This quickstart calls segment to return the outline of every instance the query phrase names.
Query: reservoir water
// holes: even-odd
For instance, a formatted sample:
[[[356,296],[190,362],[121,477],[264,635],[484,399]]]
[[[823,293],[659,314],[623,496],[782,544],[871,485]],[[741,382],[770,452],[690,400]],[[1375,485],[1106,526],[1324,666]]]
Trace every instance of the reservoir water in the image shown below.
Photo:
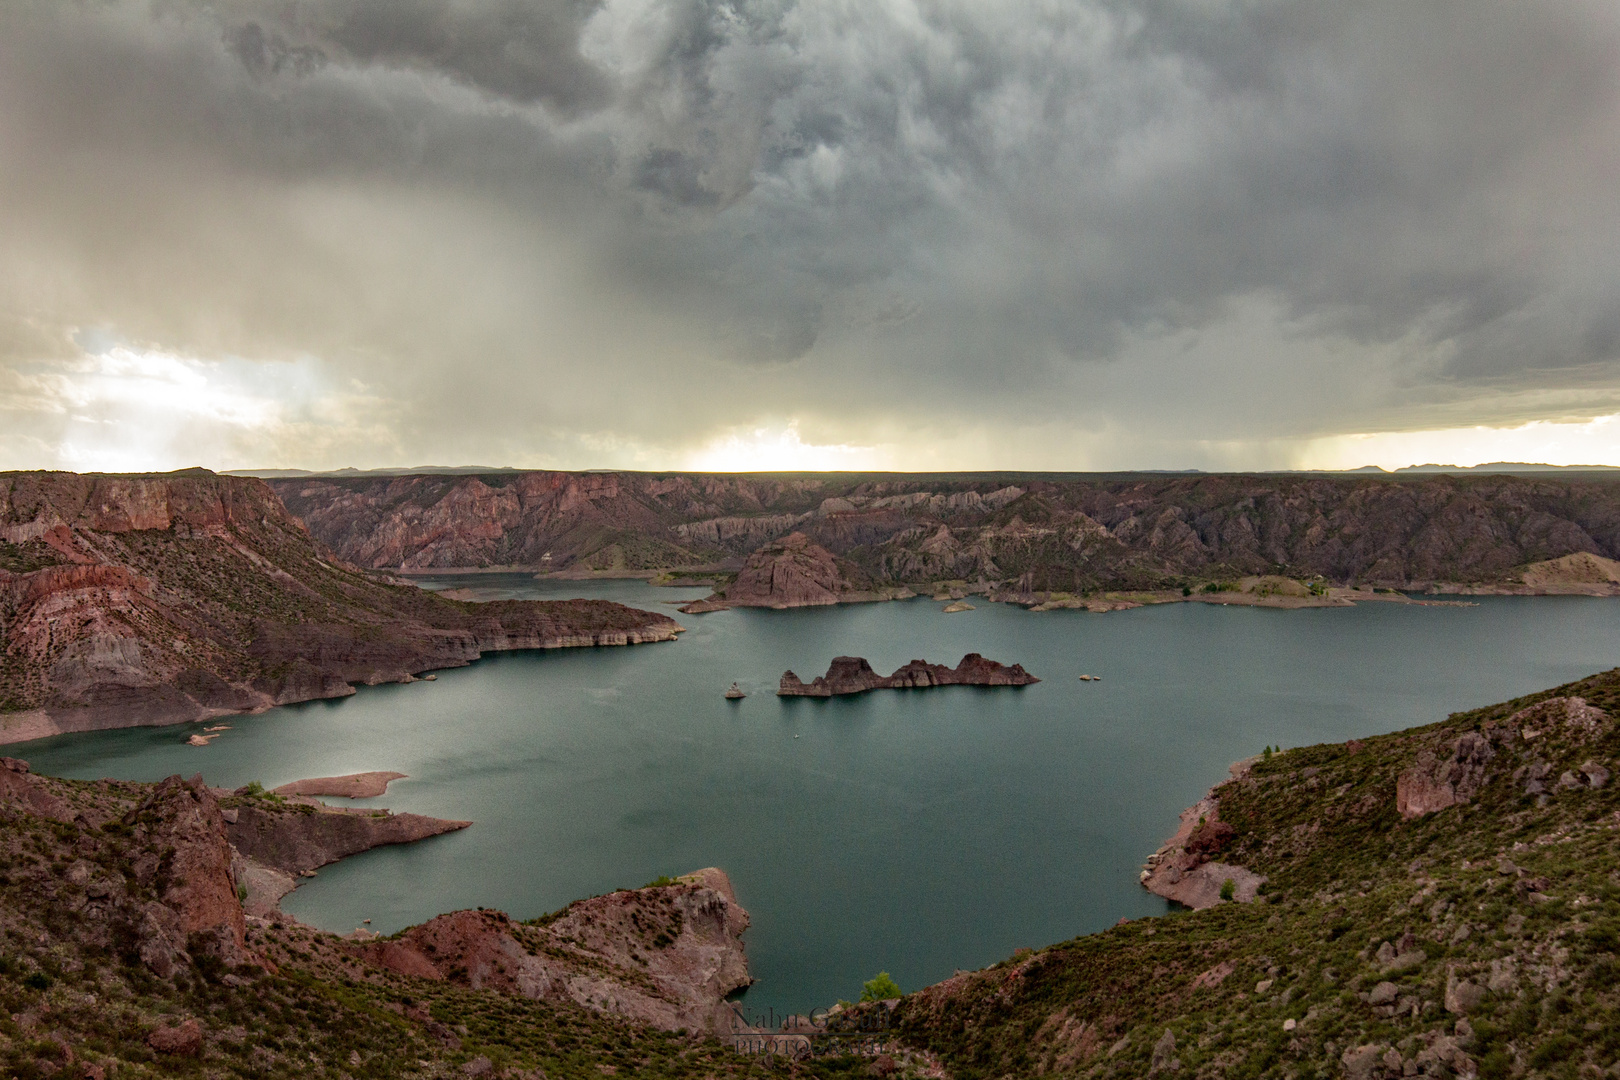
[[[384,934],[454,908],[495,907],[527,919],[583,897],[715,864],[727,870],[754,922],[745,939],[754,976],[747,1007],[802,1011],[859,995],[861,981],[887,969],[906,991],[1034,947],[1166,909],[1136,884],[1140,862],[1173,830],[1178,812],[1225,775],[1226,765],[1269,744],[1293,746],[1394,730],[1580,677],[1620,664],[1620,602],[1594,598],[1498,598],[1463,608],[1368,603],[1355,608],[1282,611],[1182,603],[1107,614],[1029,611],[975,600],[977,610],[947,615],[931,600],[787,611],[740,610],[677,618],[690,629],[674,644],[501,655],[417,684],[363,688],[354,697],[227,719],[232,729],[205,749],[183,745],[189,728],[138,729],[58,737],[6,749],[46,774],[150,780],[181,772],[225,787],[380,769],[410,774],[368,804],[477,822],[471,829],[414,845],[379,849],[324,869],[283,903],[295,917],[343,933],[367,919]],[[1044,681],[1026,688],[883,691],[834,700],[776,699],[773,687],[788,667],[808,680],[839,654],[865,655],[882,674],[914,658],[953,664],[968,650],[1025,666]],[[523,575],[477,575],[429,583],[473,588],[483,597],[598,596],[669,612],[665,602],[702,594],[629,582],[536,582]],[[721,697],[734,680],[751,694],[739,703]]]

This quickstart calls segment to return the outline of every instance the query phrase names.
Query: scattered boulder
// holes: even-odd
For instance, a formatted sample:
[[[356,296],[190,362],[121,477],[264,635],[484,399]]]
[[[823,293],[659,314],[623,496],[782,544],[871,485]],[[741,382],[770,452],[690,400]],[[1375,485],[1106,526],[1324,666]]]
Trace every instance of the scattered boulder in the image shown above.
[[[1382,981],[1373,988],[1368,997],[1368,1003],[1375,1006],[1387,1005],[1393,1003],[1399,995],[1399,988],[1394,982]]]
[[[1228,823],[1218,820],[1206,820],[1187,840],[1184,847],[1188,853],[1207,856],[1215,855],[1228,848],[1238,835],[1236,829]]]
[[[1180,1068],[1180,1060],[1174,1056],[1176,1045],[1176,1040],[1172,1030],[1167,1027],[1164,1033],[1154,1046],[1151,1059],[1150,1073],[1156,1073],[1166,1071],[1174,1071]]]
[[[1611,776],[1610,771],[1596,762],[1589,760],[1580,767],[1581,771],[1585,776],[1589,785],[1593,789],[1600,789],[1606,785]]]
[[[1376,1044],[1370,1044],[1348,1049],[1342,1053],[1341,1060],[1346,1080],[1370,1080],[1377,1075],[1381,1067],[1381,1059],[1386,1050],[1384,1046]]]
[[[203,1042],[201,1026],[196,1019],[192,1018],[177,1026],[158,1028],[149,1034],[146,1041],[148,1046],[156,1053],[178,1056],[197,1056],[201,1053]]]
[[[1397,809],[1403,818],[1410,819],[1468,802],[1488,778],[1486,770],[1495,753],[1490,741],[1478,733],[1468,732],[1458,739],[1449,758],[1440,761],[1431,751],[1422,751],[1413,767],[1402,773],[1397,780]]]
[[[1429,1040],[1428,1045],[1414,1056],[1414,1066],[1422,1072],[1432,1074],[1438,1071],[1436,1066],[1442,1066],[1461,1076],[1474,1075],[1473,1062],[1460,1047],[1456,1039],[1437,1033],[1424,1037]],[[1465,1022],[1459,1020],[1459,1028]]]
[[[1444,999],[1444,1007],[1448,1012],[1459,1015],[1465,1015],[1477,1008],[1484,999],[1486,992],[1485,988],[1466,979],[1458,978],[1454,971],[1448,975]]]

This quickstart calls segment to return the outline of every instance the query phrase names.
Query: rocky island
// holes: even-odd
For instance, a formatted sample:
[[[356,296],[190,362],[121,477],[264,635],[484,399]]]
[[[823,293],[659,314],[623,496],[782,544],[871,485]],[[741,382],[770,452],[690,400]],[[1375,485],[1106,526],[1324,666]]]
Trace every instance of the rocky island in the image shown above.
[[[914,689],[958,685],[983,686],[1025,686],[1041,681],[1016,664],[1008,666],[987,659],[976,653],[968,653],[955,669],[921,660],[912,660],[888,676],[879,676],[865,658],[844,656],[834,658],[826,674],[806,684],[791,670],[784,673],[777,692],[779,696],[827,697],[861,693],[872,689]]]

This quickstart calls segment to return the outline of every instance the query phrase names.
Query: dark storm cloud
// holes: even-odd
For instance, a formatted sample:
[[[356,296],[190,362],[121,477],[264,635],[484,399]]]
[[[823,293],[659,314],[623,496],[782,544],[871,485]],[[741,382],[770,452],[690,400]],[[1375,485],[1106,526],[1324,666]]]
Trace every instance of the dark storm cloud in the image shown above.
[[[1609,3],[1477,0],[1078,0],[1045,4],[675,0],[103,0],[94,4],[22,1],[0,10],[0,313],[32,327],[103,324],[177,351],[315,355],[345,371],[426,383],[452,372],[474,389],[511,388],[513,416],[586,433],[633,429],[654,443],[682,438],[668,405],[696,408],[724,385],[733,412],[759,414],[858,380],[872,389],[844,412],[878,418],[897,401],[932,409],[971,406],[1008,426],[1032,416],[1121,416],[1141,405],[1125,388],[1133,371],[1160,391],[1146,425],[1185,439],[1190,418],[1215,412],[1200,437],[1285,437],[1414,423],[1413,402],[1490,401],[1480,418],[1504,423],[1537,415],[1511,398],[1620,383],[1620,220],[1611,186],[1620,158],[1620,17]],[[593,385],[586,373],[640,389],[564,407],[557,394]],[[450,405],[424,431],[466,422]],[[1300,376],[1329,347],[1342,359]]]
[[[306,71],[329,58],[348,63],[401,66],[455,79],[489,93],[523,103],[543,102],[568,110],[598,106],[607,99],[610,79],[578,54],[579,30],[600,4],[570,0],[239,0],[221,9],[227,13],[226,40],[243,63],[258,74],[278,74],[285,70]]]

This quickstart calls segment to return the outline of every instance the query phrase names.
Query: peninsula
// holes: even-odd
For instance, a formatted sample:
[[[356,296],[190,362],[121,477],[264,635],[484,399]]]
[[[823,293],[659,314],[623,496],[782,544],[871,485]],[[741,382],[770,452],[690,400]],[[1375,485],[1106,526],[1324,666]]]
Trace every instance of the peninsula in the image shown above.
[[[345,561],[316,541],[263,481],[196,470],[168,474],[116,476],[44,472],[0,474],[0,744],[65,732],[192,721],[355,692],[354,685],[412,681],[423,670],[465,665],[487,652],[671,641],[683,628],[667,616],[604,601],[507,601],[479,604],[450,600]]]
[[[954,669],[920,660],[912,660],[888,676],[879,676],[864,657],[835,656],[826,674],[806,684],[791,670],[784,672],[777,692],[778,696],[826,697],[856,694],[875,689],[918,689],[957,685],[984,686],[1025,686],[1041,681],[1016,664],[1008,666],[986,659],[977,653],[968,653]]]

